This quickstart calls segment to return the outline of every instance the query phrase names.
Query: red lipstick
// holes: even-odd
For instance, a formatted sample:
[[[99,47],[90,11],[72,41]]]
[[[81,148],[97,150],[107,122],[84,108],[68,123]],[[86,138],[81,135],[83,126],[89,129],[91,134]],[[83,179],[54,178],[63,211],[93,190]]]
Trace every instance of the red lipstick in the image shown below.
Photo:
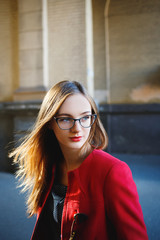
[[[76,137],[71,137],[70,139],[74,142],[78,142],[83,138],[80,136]]]

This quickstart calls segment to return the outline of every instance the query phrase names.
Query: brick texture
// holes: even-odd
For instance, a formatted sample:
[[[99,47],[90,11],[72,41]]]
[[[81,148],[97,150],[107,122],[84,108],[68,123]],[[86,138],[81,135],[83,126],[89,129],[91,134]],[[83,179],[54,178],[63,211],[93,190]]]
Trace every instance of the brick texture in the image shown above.
[[[160,28],[159,30],[160,20],[159,16],[160,10],[160,2],[156,0],[151,1],[149,0],[130,1],[126,0],[111,1],[109,11],[109,17],[108,19],[109,23],[110,67],[110,89],[111,103],[124,103],[147,102],[160,102],[160,98],[157,98],[157,87],[160,91],[160,69],[159,65],[160,59]],[[146,93],[145,89],[150,92]],[[156,94],[153,94],[154,90]],[[139,96],[143,95],[143,97]]]
[[[81,82],[86,86],[86,57],[85,22],[85,0],[67,0],[69,1],[61,0],[62,1],[48,0],[48,15],[49,37],[49,71],[50,87],[57,82],[65,79],[76,80]]]

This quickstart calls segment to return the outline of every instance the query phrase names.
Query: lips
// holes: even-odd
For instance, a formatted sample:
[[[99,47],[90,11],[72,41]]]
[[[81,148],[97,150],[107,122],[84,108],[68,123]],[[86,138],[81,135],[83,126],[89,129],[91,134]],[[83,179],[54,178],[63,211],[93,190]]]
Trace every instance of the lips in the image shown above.
[[[82,136],[77,136],[79,137],[71,137],[70,139],[74,142],[79,142],[82,138]]]

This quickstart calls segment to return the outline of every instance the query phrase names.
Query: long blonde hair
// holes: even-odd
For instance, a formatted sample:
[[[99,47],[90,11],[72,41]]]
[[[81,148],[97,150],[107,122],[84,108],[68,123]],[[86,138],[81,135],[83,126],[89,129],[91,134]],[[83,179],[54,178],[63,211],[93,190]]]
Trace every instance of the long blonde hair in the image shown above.
[[[38,209],[41,205],[43,201],[43,197],[47,189],[49,183],[51,179],[52,171],[53,167],[60,158],[62,154],[57,140],[52,129],[50,128],[50,124],[53,118],[56,114],[60,107],[67,97],[73,94],[80,93],[84,95],[88,100],[90,102],[93,113],[97,114],[97,118],[95,122],[92,126],[88,140],[89,143],[96,148],[100,149],[104,149],[107,145],[107,136],[104,128],[100,120],[98,111],[95,103],[89,95],[86,90],[79,82],[63,81],[58,83],[48,91],[42,103],[34,128],[21,144],[21,145],[12,151],[8,156],[13,157],[13,162],[17,164],[18,163],[19,168],[17,174],[22,184],[24,191],[28,189],[28,198],[27,202],[28,206],[28,213],[31,215],[37,213]]]

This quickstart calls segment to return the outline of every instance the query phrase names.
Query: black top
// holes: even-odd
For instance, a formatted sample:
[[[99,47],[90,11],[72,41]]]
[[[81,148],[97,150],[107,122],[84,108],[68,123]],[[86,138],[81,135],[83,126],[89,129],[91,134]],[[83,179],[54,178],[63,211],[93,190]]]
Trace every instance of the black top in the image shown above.
[[[56,233],[54,233],[54,239],[59,240],[60,240],[61,236],[61,224],[63,208],[65,198],[67,190],[67,186],[60,184],[54,183],[52,189],[51,193],[50,210],[52,211],[52,215],[53,219],[56,224],[56,228],[53,229],[55,230],[56,229]]]
[[[52,190],[53,204],[54,202],[53,207],[53,217],[55,221],[59,224],[61,224],[62,215],[64,202],[67,190],[67,186],[66,186],[59,184],[54,184]]]

